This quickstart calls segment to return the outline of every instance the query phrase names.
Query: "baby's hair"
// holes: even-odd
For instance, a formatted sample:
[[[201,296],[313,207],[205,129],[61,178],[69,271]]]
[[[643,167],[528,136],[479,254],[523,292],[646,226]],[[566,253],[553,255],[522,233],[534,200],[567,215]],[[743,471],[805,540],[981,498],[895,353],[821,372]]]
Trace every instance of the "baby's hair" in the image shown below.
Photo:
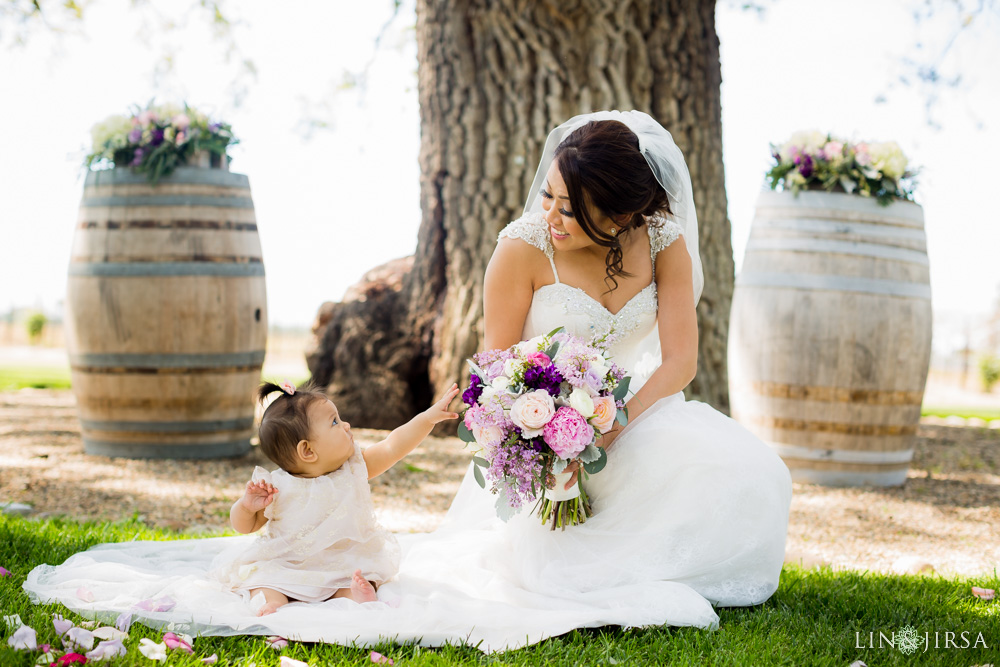
[[[298,442],[309,438],[309,424],[307,410],[312,403],[323,400],[328,400],[328,396],[310,383],[294,390],[294,394],[290,395],[280,385],[270,382],[263,382],[257,392],[257,398],[262,404],[274,391],[282,394],[271,402],[264,412],[259,429],[260,450],[272,461],[285,471],[295,473],[297,466],[296,449]]]

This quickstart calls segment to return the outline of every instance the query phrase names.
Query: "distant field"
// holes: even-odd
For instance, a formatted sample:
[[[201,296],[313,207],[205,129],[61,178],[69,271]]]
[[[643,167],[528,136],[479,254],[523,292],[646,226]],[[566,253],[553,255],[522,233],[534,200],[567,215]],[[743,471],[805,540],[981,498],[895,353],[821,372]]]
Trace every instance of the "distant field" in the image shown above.
[[[967,419],[972,418],[978,418],[987,421],[1000,420],[1000,407],[994,408],[975,406],[977,407],[961,407],[947,406],[943,407],[935,406],[923,406],[921,412],[921,416],[932,416],[944,418],[952,416],[955,416]]]
[[[15,367],[0,367],[0,391],[12,391],[24,388],[55,389],[67,389],[71,388],[70,373],[69,367],[39,367],[17,366]]]

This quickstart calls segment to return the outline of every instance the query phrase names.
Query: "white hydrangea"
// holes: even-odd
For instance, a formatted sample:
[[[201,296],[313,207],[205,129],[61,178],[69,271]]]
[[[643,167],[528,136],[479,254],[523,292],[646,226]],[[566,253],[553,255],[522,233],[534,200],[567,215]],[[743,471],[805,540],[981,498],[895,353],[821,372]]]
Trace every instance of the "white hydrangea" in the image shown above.
[[[793,159],[792,150],[796,149],[816,156],[827,142],[827,134],[814,130],[808,130],[806,131],[799,131],[792,134],[788,141],[783,144],[779,151],[779,154],[782,160],[789,160]]]
[[[129,118],[123,115],[113,115],[94,125],[91,131],[94,151],[102,150],[107,143],[113,140],[116,140],[123,145],[126,137],[132,128],[132,124]]]

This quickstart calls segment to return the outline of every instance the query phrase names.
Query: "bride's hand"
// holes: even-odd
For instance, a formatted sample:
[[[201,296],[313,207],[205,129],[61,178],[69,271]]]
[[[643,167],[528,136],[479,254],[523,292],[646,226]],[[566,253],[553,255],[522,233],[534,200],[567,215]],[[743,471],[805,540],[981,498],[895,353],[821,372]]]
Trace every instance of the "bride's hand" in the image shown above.
[[[609,451],[622,429],[617,423],[613,428],[606,433],[598,436],[595,446],[605,449],[605,451]]]

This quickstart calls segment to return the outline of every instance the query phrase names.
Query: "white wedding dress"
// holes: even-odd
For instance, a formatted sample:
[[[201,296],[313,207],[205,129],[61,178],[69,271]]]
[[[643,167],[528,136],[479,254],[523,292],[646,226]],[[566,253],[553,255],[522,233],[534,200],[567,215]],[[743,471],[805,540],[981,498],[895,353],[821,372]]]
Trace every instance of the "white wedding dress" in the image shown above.
[[[82,615],[111,621],[122,611],[132,610],[136,619],[149,625],[198,635],[272,634],[298,640],[365,645],[387,638],[430,646],[466,642],[488,652],[519,647],[581,627],[671,625],[714,629],[719,624],[715,606],[745,606],[763,602],[776,590],[784,554],[791,490],[789,471],[771,450],[737,423],[708,406],[677,394],[660,400],[627,426],[610,449],[606,468],[585,483],[595,514],[584,524],[553,533],[525,509],[506,524],[496,518],[494,499],[467,474],[442,526],[431,534],[398,536],[403,553],[398,577],[379,588],[379,602],[359,605],[345,599],[289,604],[270,616],[257,618],[240,596],[225,589],[206,575],[215,555],[254,536],[102,545],[72,557],[61,566],[39,566],[30,573],[24,587],[35,602],[60,602]],[[655,283],[639,293],[614,315],[579,289],[558,282],[537,290],[524,327],[524,339],[562,327],[585,337],[614,328],[613,360],[629,371],[636,390],[659,365]],[[520,238],[552,256],[547,228],[536,213],[510,224],[500,236]],[[680,228],[670,223],[650,232],[653,255],[675,239]],[[151,599],[176,603],[166,611],[136,610],[136,604]],[[80,587],[95,596],[92,602],[81,600]]]

